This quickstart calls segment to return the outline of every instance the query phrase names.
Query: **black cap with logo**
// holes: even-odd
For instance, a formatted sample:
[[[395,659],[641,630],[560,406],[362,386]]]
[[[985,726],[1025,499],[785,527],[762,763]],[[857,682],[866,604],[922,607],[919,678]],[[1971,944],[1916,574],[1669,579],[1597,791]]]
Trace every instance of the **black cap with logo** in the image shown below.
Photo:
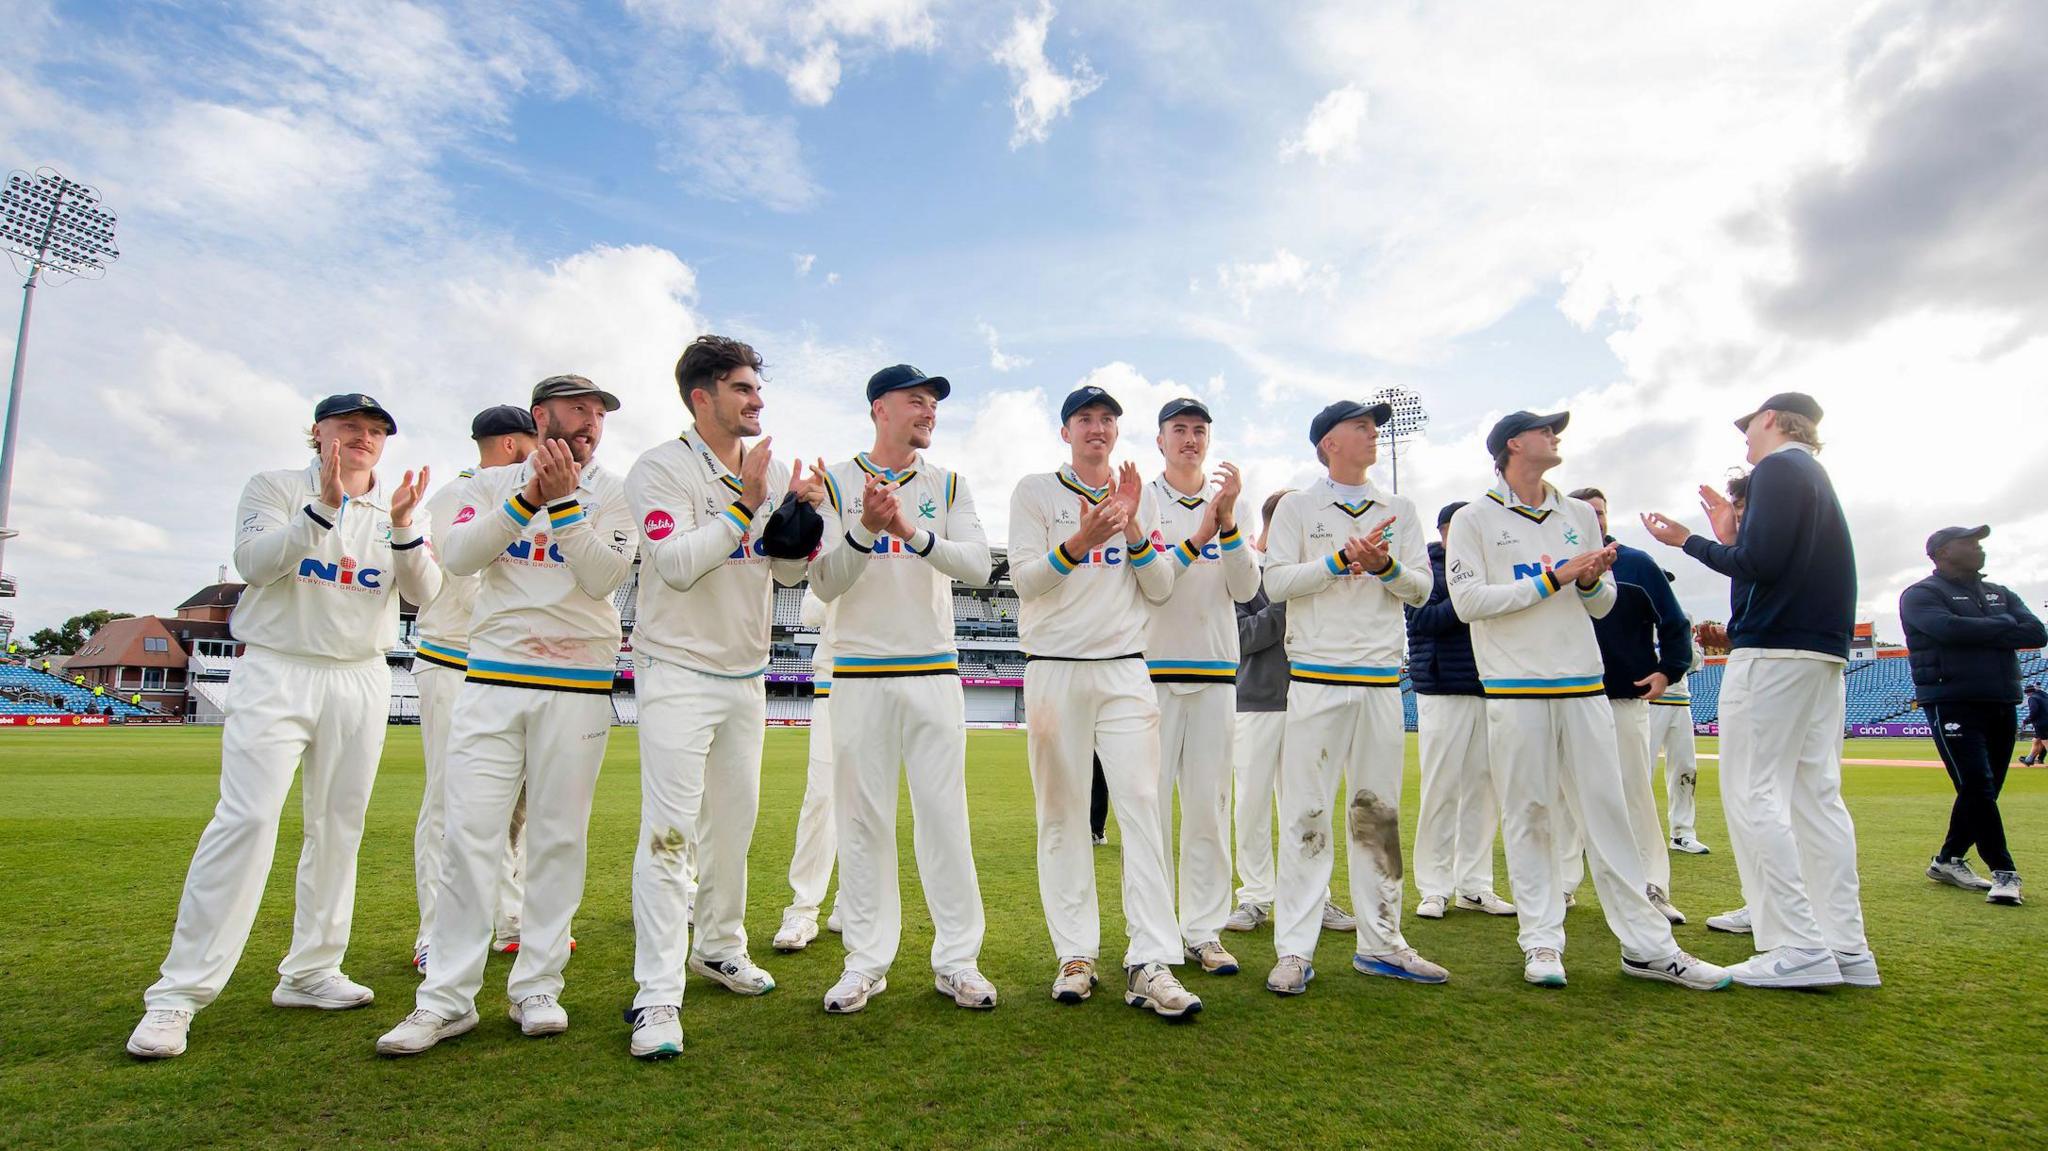
[[[511,405],[498,405],[486,409],[476,414],[472,421],[472,439],[477,440],[515,434],[537,435],[537,428],[529,409]]]
[[[1162,425],[1179,416],[1190,414],[1199,417],[1202,421],[1213,424],[1211,413],[1203,403],[1191,397],[1181,397],[1169,401],[1161,408],[1157,422]]]
[[[1570,412],[1540,414],[1524,410],[1511,413],[1501,418],[1488,433],[1485,443],[1490,456],[1497,457],[1505,450],[1508,442],[1527,431],[1539,428],[1548,428],[1555,432],[1561,433],[1569,423]]]
[[[1371,418],[1376,428],[1384,427],[1392,418],[1392,404],[1385,402],[1369,404],[1357,401],[1340,401],[1324,407],[1312,420],[1310,430],[1310,443],[1317,447],[1326,434],[1339,424],[1349,420],[1365,417]]]
[[[378,401],[369,395],[360,393],[347,393],[328,396],[316,405],[314,416],[315,422],[334,417],[360,412],[372,413],[386,421],[389,434],[396,434],[398,429],[394,419]]]
[[[1734,421],[1736,428],[1745,432],[1750,423],[1759,415],[1766,411],[1787,412],[1800,415],[1818,424],[1824,413],[1817,401],[1807,393],[1787,392],[1773,395],[1752,412]]]
[[[870,403],[887,392],[920,386],[929,386],[935,389],[937,399],[942,401],[950,397],[951,383],[944,377],[929,377],[913,366],[905,364],[899,364],[880,370],[872,375],[866,385],[866,398]]]
[[[1087,407],[1099,405],[1107,408],[1112,414],[1120,417],[1124,413],[1121,405],[1102,388],[1092,385],[1086,385],[1071,392],[1063,402],[1060,414],[1061,424],[1065,423],[1077,412]]]

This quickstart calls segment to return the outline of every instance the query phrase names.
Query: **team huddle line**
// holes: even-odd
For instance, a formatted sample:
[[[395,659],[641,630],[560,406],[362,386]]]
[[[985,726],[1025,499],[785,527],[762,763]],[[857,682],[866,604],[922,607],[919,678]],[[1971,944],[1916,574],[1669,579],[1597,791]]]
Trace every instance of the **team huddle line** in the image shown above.
[[[1487,437],[1496,482],[1427,525],[1411,502],[1368,479],[1387,405],[1340,401],[1315,415],[1308,433],[1325,476],[1267,501],[1256,540],[1240,525],[1238,469],[1208,464],[1212,415],[1198,399],[1174,399],[1158,415],[1159,478],[1111,465],[1123,408],[1101,387],[1081,386],[1061,406],[1068,460],[1010,492],[1010,577],[1018,595],[1040,894],[1055,954],[1054,999],[1079,1004],[1096,988],[1101,939],[1087,793],[1097,757],[1122,831],[1125,1003],[1178,1019],[1204,1006],[1175,972],[1237,973],[1222,933],[1272,922],[1276,958],[1264,985],[1283,996],[1307,991],[1322,930],[1350,929],[1354,971],[1422,985],[1451,979],[1403,937],[1401,668],[1407,658],[1419,694],[1424,814],[1413,851],[1424,917],[1454,905],[1516,917],[1526,981],[1563,987],[1564,918],[1585,864],[1628,975],[1693,989],[1879,984],[1858,901],[1853,825],[1839,795],[1842,681],[1854,608],[1854,559],[1839,505],[1815,457],[1818,404],[1782,394],[1740,421],[1753,465],[1746,510],[1708,500],[1712,538],[1653,514],[1650,533],[1734,580],[1720,770],[1758,954],[1726,968],[1689,955],[1674,938],[1668,857],[1647,778],[1665,717],[1681,713],[1694,644],[1661,567],[1606,535],[1604,496],[1551,486],[1568,414],[1511,413]],[[902,930],[895,831],[899,772],[908,777],[936,991],[967,1009],[993,1009],[999,993],[977,966],[985,928],[964,792],[965,726],[950,584],[988,585],[993,560],[968,481],[925,457],[951,383],[898,364],[867,381],[874,447],[838,464],[784,465],[762,432],[761,357],[744,342],[704,335],[676,363],[690,428],[616,476],[593,459],[617,399],[580,375],[543,379],[526,407],[488,408],[472,422],[479,467],[430,492],[426,468],[386,488],[374,474],[396,419],[370,395],[337,394],[316,405],[309,467],[255,475],[238,505],[235,565],[248,584],[231,622],[246,653],[229,687],[219,804],[193,855],[167,957],[127,1049],[146,1059],[183,1053],[192,1016],[219,996],[248,942],[293,775],[303,771],[305,822],[293,940],[271,998],[279,1006],[345,1010],[375,998],[343,973],[363,824],[385,732],[383,654],[396,644],[400,596],[421,605],[416,663],[428,781],[414,840],[420,917],[415,1008],[375,1044],[381,1055],[414,1055],[474,1028],[488,954],[514,944],[507,1012],[529,1037],[567,1029],[560,997],[585,875],[589,813],[607,741],[621,622],[611,596],[641,563],[635,655],[643,804],[631,880],[636,953],[628,1051],[647,1060],[680,1055],[686,971],[747,996],[776,987],[747,946],[747,856],[757,818],[773,587],[808,583],[806,622],[821,629],[811,763],[778,951],[808,946],[835,859],[845,968],[822,1002],[828,1014],[860,1011],[887,988]],[[1514,902],[1494,894],[1490,845],[1499,821]],[[1354,919],[1331,900],[1334,851],[1346,851]]]

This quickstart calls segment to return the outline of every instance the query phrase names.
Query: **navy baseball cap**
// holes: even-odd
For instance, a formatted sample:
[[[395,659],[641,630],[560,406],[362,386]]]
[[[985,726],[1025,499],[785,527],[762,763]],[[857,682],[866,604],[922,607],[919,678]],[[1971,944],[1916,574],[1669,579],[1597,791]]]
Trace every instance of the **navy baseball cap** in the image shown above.
[[[1467,505],[1468,501],[1456,501],[1442,507],[1437,516],[1436,525],[1441,528],[1449,524],[1457,512]]]
[[[1490,456],[1497,457],[1504,451],[1509,441],[1527,431],[1538,428],[1548,428],[1555,432],[1561,433],[1569,423],[1569,412],[1539,414],[1524,410],[1511,413],[1497,421],[1486,437],[1486,447]]]
[[[484,409],[472,419],[472,439],[482,439],[515,434],[537,435],[537,427],[529,409],[510,405],[499,405]]]
[[[616,396],[599,388],[588,378],[572,374],[564,374],[547,378],[535,385],[531,395],[531,404],[538,404],[550,399],[592,395],[597,396],[607,413],[619,410],[621,404]]]
[[[1158,424],[1163,425],[1175,417],[1191,413],[1200,417],[1204,422],[1213,423],[1213,419],[1207,407],[1198,400],[1190,397],[1182,397],[1171,400],[1161,408],[1158,418]]]
[[[1812,396],[1804,393],[1787,392],[1774,395],[1765,401],[1754,411],[1734,421],[1736,428],[1745,432],[1751,421],[1765,411],[1788,412],[1802,416],[1818,424],[1823,414],[1822,408]]]
[[[950,381],[943,377],[928,377],[917,368],[906,364],[899,364],[880,370],[872,375],[866,385],[866,399],[871,402],[890,391],[920,386],[929,386],[935,389],[937,398],[942,401],[949,397],[951,389]]]
[[[396,434],[398,430],[395,421],[386,409],[373,397],[360,393],[349,393],[328,396],[316,405],[314,416],[315,422],[329,418],[360,412],[369,412],[381,417],[387,424],[389,434]]]
[[[1926,554],[1931,558],[1943,547],[1950,543],[1962,540],[1982,540],[1991,533],[1987,524],[1971,528],[1956,526],[1942,528],[1931,534],[1926,541]]]
[[[1349,420],[1368,417],[1372,419],[1376,428],[1384,427],[1392,419],[1392,404],[1385,402],[1370,404],[1355,401],[1340,401],[1324,407],[1312,420],[1310,430],[1310,441],[1313,446],[1319,446],[1322,439],[1328,432],[1341,423]]]
[[[1060,414],[1061,424],[1065,423],[1077,412],[1089,406],[1099,405],[1107,407],[1112,414],[1120,417],[1123,413],[1122,406],[1108,393],[1098,386],[1086,385],[1071,392],[1063,402]]]

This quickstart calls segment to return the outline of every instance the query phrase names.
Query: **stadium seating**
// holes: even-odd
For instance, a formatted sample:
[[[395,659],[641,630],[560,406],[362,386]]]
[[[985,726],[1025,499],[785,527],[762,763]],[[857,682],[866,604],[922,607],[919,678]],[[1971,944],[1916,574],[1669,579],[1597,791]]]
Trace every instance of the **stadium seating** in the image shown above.
[[[110,695],[95,698],[90,687],[78,687],[59,677],[17,663],[0,663],[0,701],[12,705],[0,710],[3,714],[25,714],[98,713],[107,702],[113,705],[111,714],[123,717],[137,717],[162,714],[153,708],[138,707]],[[34,697],[55,696],[61,701],[58,707],[40,703]]]

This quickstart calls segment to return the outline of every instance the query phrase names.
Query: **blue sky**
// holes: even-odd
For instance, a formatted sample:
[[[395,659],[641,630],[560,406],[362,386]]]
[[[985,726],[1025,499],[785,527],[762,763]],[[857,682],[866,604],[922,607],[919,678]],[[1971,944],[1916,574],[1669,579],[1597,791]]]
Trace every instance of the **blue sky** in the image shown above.
[[[381,394],[402,420],[388,463],[460,466],[468,414],[558,370],[584,370],[628,398],[600,456],[618,469],[685,420],[666,375],[684,341],[703,330],[752,338],[771,362],[768,425],[778,450],[838,458],[866,445],[857,387],[874,368],[904,359],[957,382],[932,455],[966,474],[999,537],[1011,483],[1059,458],[1049,413],[1084,378],[1126,398],[1128,454],[1155,469],[1146,414],[1175,391],[1196,391],[1217,408],[1219,453],[1245,465],[1255,494],[1313,477],[1305,424],[1321,403],[1398,384],[1420,391],[1434,422],[1403,454],[1402,486],[1426,511],[1488,483],[1479,436],[1501,411],[1569,404],[1577,414],[1560,483],[1608,487],[1618,509],[1696,513],[1693,489],[1741,461],[1728,419],[1781,387],[1814,391],[1828,408],[1829,462],[1859,527],[1866,614],[1884,624],[1932,526],[1993,520],[1993,570],[2037,601],[2048,580],[2048,522],[2034,498],[2048,475],[2023,421],[1983,420],[1915,446],[1920,484],[1898,486],[1897,406],[1935,382],[1974,411],[2014,411],[2042,378],[2048,162],[2022,112],[2048,93],[2042,14],[2030,4],[1893,1],[1740,12],[1709,4],[1279,5],[832,0],[100,5],[11,0],[18,47],[0,67],[0,158],[94,182],[121,216],[122,260],[103,282],[56,286],[39,301],[8,567],[25,587],[14,614],[32,627],[93,606],[165,611],[227,561],[231,503],[248,472],[298,463],[295,435],[319,394],[358,387]],[[1666,552],[1695,615],[1722,615],[1726,585]]]

